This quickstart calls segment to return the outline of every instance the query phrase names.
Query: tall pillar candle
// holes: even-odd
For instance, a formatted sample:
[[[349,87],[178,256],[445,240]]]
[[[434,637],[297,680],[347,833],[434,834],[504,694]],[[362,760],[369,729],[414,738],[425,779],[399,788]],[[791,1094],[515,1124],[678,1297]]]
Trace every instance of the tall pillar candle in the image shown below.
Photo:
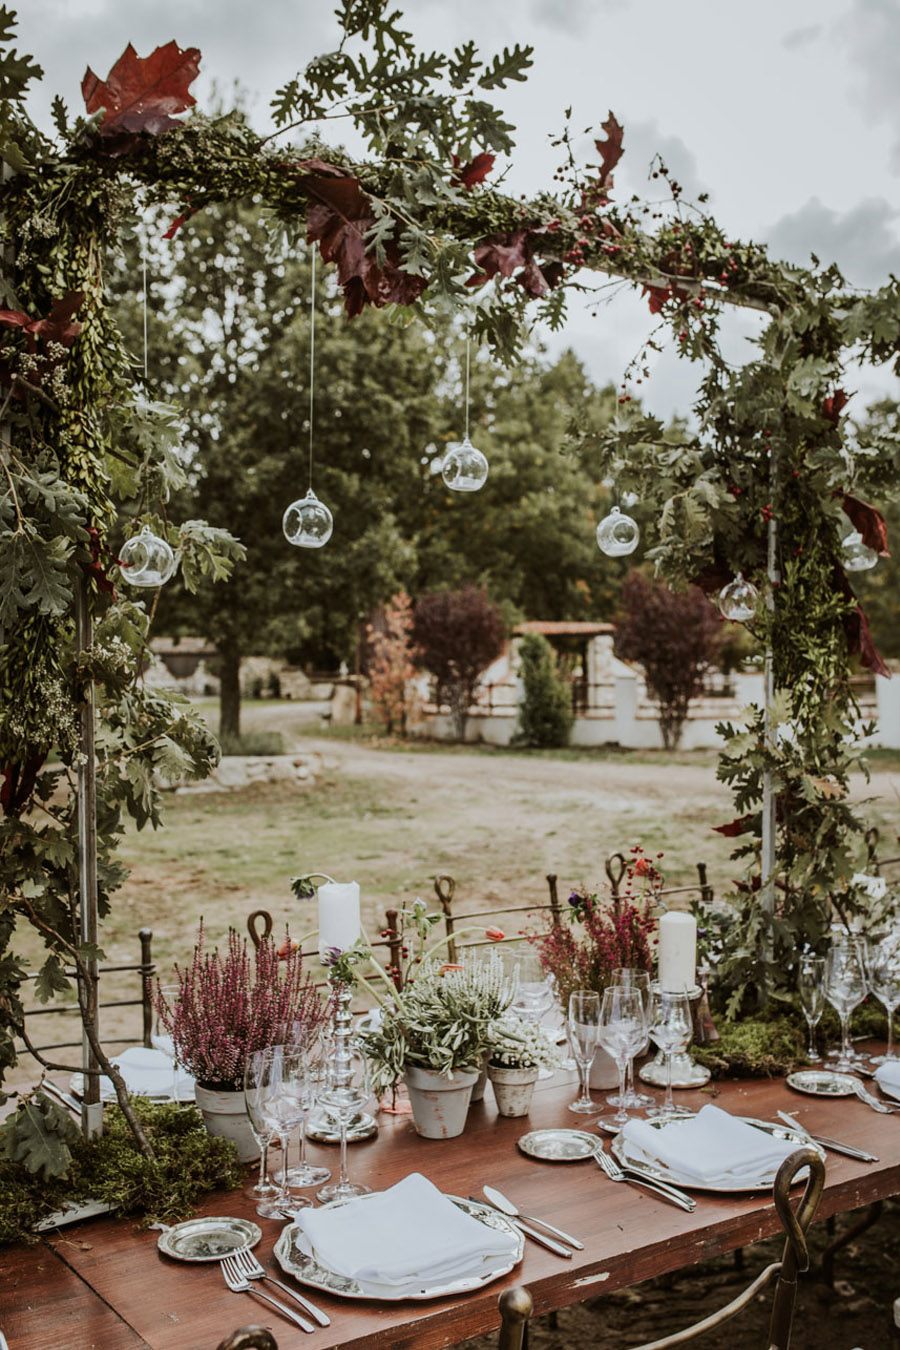
[[[693,989],[696,984],[696,964],[697,924],[695,918],[687,913],[671,911],[664,914],[659,921],[658,964],[660,988],[665,991],[676,992]]]
[[[319,945],[320,957],[332,948],[342,952],[352,948],[361,935],[360,891],[357,882],[345,883],[330,882],[320,886],[317,891],[318,905]]]

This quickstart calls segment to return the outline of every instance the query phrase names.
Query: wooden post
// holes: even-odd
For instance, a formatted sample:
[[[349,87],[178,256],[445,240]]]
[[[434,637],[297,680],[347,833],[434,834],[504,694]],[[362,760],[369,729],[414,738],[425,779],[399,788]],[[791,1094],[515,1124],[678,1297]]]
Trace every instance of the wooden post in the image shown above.
[[[93,677],[84,681],[80,715],[80,750],[77,780],[77,817],[80,937],[81,942],[96,948],[98,941],[98,906],[95,720],[95,697]],[[102,1105],[100,1097],[100,1070],[86,1033],[82,1035],[83,1088],[81,1121],[84,1138],[97,1137],[102,1131]],[[77,584],[75,598],[76,645],[79,655],[90,654],[93,638],[88,579],[82,575]],[[98,965],[96,955],[90,952],[84,958],[86,978],[81,979],[82,1017],[90,1020],[99,1035]]]
[[[155,968],[152,957],[152,930],[148,928],[141,928],[139,932],[141,955],[142,1002],[143,1022],[143,1045],[148,1048],[152,1046],[153,1010],[152,987],[151,983]]]

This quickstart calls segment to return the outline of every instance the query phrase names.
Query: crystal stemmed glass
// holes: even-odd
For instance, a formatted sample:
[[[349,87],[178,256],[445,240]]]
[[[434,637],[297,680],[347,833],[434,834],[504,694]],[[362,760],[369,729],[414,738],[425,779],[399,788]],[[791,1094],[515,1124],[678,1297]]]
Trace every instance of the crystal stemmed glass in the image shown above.
[[[840,1052],[834,1066],[838,1071],[851,1072],[858,1066],[859,1058],[853,1051],[850,1041],[850,1018],[853,1011],[866,997],[867,985],[864,957],[858,942],[842,942],[833,946],[826,960],[825,975],[825,993],[828,1000],[835,1009],[840,1019],[842,1040]]]
[[[628,1122],[629,1118],[625,1105],[627,1067],[646,1037],[644,1006],[639,989],[614,986],[604,991],[599,1018],[598,1039],[600,1044],[615,1061],[619,1074],[619,1109],[613,1117],[600,1117],[597,1125],[613,1127],[618,1130]]]
[[[297,1052],[303,1057],[304,1067],[301,1101],[304,1109],[299,1131],[299,1158],[297,1166],[288,1169],[285,1180],[288,1186],[301,1189],[322,1183],[328,1180],[331,1174],[330,1169],[321,1165],[310,1163],[307,1158],[307,1127],[310,1115],[319,1102],[322,1091],[327,1081],[328,1063],[331,1047],[328,1039],[320,1036],[306,1042]]]
[[[805,954],[800,961],[798,976],[798,991],[800,1004],[808,1026],[809,1042],[807,1057],[810,1064],[822,1061],[815,1044],[814,1031],[823,1014],[825,1001],[825,958]]]
[[[649,1047],[649,1025],[652,1002],[650,975],[645,971],[633,967],[618,968],[613,972],[612,986],[637,989],[640,993],[644,1011],[644,1038],[635,1055],[643,1055]],[[655,1105],[655,1100],[651,1095],[637,1092],[634,1086],[634,1057],[628,1063],[625,1095],[623,1100],[618,1093],[609,1094],[606,1099],[608,1105],[625,1107],[633,1110],[647,1108]]]
[[[326,1079],[319,1092],[319,1102],[330,1115],[337,1118],[340,1132],[340,1171],[338,1181],[324,1187],[317,1192],[317,1198],[323,1203],[335,1200],[343,1200],[370,1193],[371,1187],[349,1181],[347,1165],[347,1135],[349,1122],[365,1105],[370,1093],[367,1061],[359,1049],[351,1046],[342,1062],[333,1057],[329,1061]]]
[[[294,1129],[303,1122],[306,1109],[304,1104],[306,1068],[303,1053],[284,1046],[272,1046],[266,1055],[260,1071],[260,1104],[262,1116],[279,1140],[282,1152],[282,1168],[278,1178],[280,1184],[278,1196],[272,1203],[285,1214],[310,1206],[312,1202],[308,1198],[293,1196],[287,1188],[287,1160],[290,1137]]]
[[[177,1053],[173,1038],[166,1028],[158,1008],[155,1025],[155,1031],[151,1036],[151,1046],[172,1060],[173,1081],[171,1095],[175,1102],[179,1102],[178,1083],[178,1066]],[[164,1000],[166,1007],[174,1014],[180,993],[180,984],[159,985],[160,1004]]]
[[[560,1021],[560,1027],[557,1033],[557,1042],[565,1045],[565,1054],[560,1063],[561,1068],[570,1071],[576,1069],[577,1065],[572,1052],[569,1038],[566,1012],[557,980],[553,974],[549,973],[547,979],[553,994],[554,1002]]]
[[[693,1115],[691,1111],[675,1104],[672,1093],[672,1058],[674,1054],[685,1052],[691,1040],[692,1026],[690,1002],[686,991],[672,992],[659,989],[654,991],[650,1019],[649,1035],[664,1054],[666,1063],[666,1090],[663,1103],[649,1108],[647,1114],[656,1118],[668,1118]]]
[[[260,1150],[260,1162],[258,1179],[250,1193],[256,1201],[256,1212],[265,1218],[282,1218],[282,1210],[280,1201],[281,1189],[270,1180],[267,1167],[268,1153],[275,1131],[263,1109],[264,1104],[270,1092],[270,1072],[268,1063],[272,1056],[272,1047],[252,1053],[247,1062],[244,1075],[244,1098],[251,1130]]]
[[[554,1000],[553,987],[537,953],[529,947],[504,953],[504,965],[508,973],[515,978],[515,991],[511,1007],[515,1011],[539,1027],[544,1016],[552,1008]],[[542,1068],[539,1072],[540,1079],[552,1077],[552,1071]]]
[[[569,1105],[569,1110],[580,1114],[595,1113],[597,1109],[589,1094],[589,1074],[598,1043],[600,1011],[600,995],[593,991],[577,990],[570,994],[568,1012],[568,1027],[569,1041],[579,1072],[580,1091],[578,1099]]]
[[[873,994],[886,1009],[888,1034],[885,1054],[872,1057],[872,1062],[880,1064],[895,1059],[893,1040],[893,1020],[895,1010],[900,1003],[900,945],[895,937],[881,941],[873,955],[871,969],[871,986]]]

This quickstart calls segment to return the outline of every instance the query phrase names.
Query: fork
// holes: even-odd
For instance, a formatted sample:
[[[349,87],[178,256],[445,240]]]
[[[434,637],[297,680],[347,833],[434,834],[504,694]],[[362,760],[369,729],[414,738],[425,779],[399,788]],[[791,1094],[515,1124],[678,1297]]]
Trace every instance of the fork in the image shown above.
[[[323,1311],[296,1291],[268,1273],[248,1247],[234,1253],[233,1260],[240,1274],[250,1280],[267,1280],[296,1301],[302,1309],[315,1319],[324,1328],[331,1324],[331,1318]]]
[[[641,1186],[676,1205],[690,1214],[696,1210],[696,1201],[680,1190],[656,1179],[647,1178],[630,1169],[626,1172],[612,1156],[606,1153],[600,1146],[594,1153],[594,1159],[610,1180],[617,1182],[626,1182]]]
[[[225,1283],[231,1291],[250,1294],[273,1307],[305,1332],[314,1333],[315,1329],[314,1325],[276,1299],[256,1288],[241,1274],[232,1256],[223,1257],[220,1263]]]
[[[877,1112],[884,1114],[891,1114],[899,1111],[900,1107],[889,1105],[881,1101],[870,1092],[860,1080],[850,1075],[857,1097]]]

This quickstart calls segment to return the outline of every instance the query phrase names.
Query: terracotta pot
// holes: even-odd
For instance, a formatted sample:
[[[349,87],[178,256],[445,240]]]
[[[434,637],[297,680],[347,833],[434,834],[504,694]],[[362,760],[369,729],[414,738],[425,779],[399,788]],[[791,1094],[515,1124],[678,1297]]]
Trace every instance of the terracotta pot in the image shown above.
[[[196,1083],[196,1104],[203,1116],[207,1131],[210,1135],[231,1140],[236,1146],[239,1160],[245,1164],[259,1159],[260,1150],[251,1128],[242,1091],[219,1091],[207,1089]]]
[[[454,1073],[448,1076],[414,1065],[408,1065],[404,1074],[404,1081],[408,1089],[416,1131],[422,1138],[443,1139],[457,1137],[464,1129],[473,1087],[479,1075],[477,1071]]]
[[[591,1067],[589,1077],[589,1087],[594,1090],[617,1088],[619,1084],[619,1074],[615,1062],[603,1048],[598,1046]]]
[[[516,1068],[488,1065],[488,1076],[492,1084],[498,1110],[500,1116],[516,1118],[527,1115],[530,1108],[534,1087],[539,1075],[538,1068]]]
[[[473,1087],[471,1097],[471,1103],[477,1103],[482,1101],[484,1096],[488,1074],[488,1064],[486,1056],[481,1070]]]

